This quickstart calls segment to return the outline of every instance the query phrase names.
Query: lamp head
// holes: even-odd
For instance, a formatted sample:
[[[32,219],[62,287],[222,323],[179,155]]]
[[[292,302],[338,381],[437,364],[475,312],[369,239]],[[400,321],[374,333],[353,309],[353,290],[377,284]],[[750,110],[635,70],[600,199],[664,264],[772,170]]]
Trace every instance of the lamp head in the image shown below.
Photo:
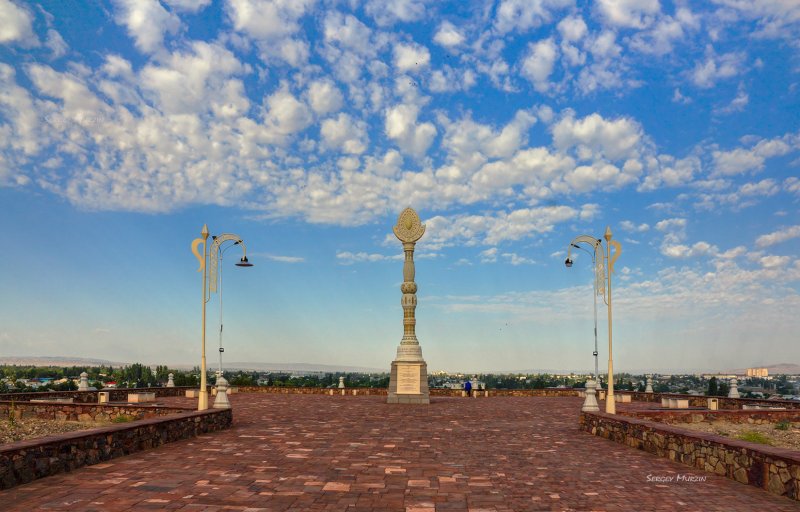
[[[573,263],[573,259],[572,261],[569,257],[565,260],[565,264],[567,268],[568,268],[572,267]]]
[[[236,263],[236,266],[243,267],[250,267],[254,266],[251,264],[246,256],[243,256],[240,260],[240,262]]]

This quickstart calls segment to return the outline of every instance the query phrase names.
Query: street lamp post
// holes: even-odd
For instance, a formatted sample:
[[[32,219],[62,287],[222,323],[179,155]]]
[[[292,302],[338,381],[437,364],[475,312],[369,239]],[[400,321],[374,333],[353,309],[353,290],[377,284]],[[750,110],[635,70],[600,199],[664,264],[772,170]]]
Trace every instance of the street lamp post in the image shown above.
[[[593,305],[594,327],[594,349],[593,354],[595,362],[595,370],[594,377],[597,382],[599,378],[598,342],[597,321],[597,281],[596,277],[593,281]],[[580,249],[588,254],[592,257],[592,269],[596,274],[596,251],[590,251],[574,243],[569,244],[575,248]]]
[[[577,236],[570,244],[565,265],[571,267],[573,262],[570,256],[572,247],[576,247],[580,243],[585,243],[594,247],[594,254],[593,259],[595,271],[595,295],[603,294],[608,312],[608,338],[609,342],[608,353],[608,391],[606,397],[606,413],[615,414],[615,405],[613,371],[612,340],[612,309],[611,276],[613,272],[615,262],[621,253],[621,246],[619,242],[612,239],[612,232],[608,226],[603,236],[606,241],[606,249],[605,254],[602,247],[602,240],[585,235]],[[612,245],[615,250],[612,258],[611,249]],[[597,330],[595,324],[595,336]]]
[[[237,266],[246,267],[252,266],[247,259],[245,246],[238,235],[228,233],[212,237],[212,244],[209,252],[207,240],[210,235],[206,224],[201,231],[201,238],[195,239],[192,243],[192,251],[200,263],[198,271],[203,273],[202,286],[202,312],[201,379],[198,406],[199,411],[208,410],[208,402],[206,352],[206,305],[210,299],[212,293],[217,292],[218,274],[217,276],[218,261],[220,257],[220,248],[223,243],[229,241],[235,241],[235,245],[241,245],[243,250],[243,256]],[[200,244],[203,244],[202,256],[198,249]],[[224,401],[227,397],[220,398],[218,388],[218,400]]]

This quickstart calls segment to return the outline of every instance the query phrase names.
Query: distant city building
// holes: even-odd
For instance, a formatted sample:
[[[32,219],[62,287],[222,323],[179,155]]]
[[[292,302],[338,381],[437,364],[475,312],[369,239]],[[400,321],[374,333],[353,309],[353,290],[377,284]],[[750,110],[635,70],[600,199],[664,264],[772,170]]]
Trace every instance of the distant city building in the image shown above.
[[[746,377],[756,377],[765,378],[769,376],[768,368],[748,368],[746,371]]]

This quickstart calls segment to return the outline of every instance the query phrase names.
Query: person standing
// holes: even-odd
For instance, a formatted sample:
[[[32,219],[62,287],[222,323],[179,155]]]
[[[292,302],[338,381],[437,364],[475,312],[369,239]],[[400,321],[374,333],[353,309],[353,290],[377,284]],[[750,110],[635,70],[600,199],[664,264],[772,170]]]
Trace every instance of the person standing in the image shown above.
[[[464,384],[464,389],[468,398],[469,397],[471,396],[472,385],[470,380],[466,380]]]

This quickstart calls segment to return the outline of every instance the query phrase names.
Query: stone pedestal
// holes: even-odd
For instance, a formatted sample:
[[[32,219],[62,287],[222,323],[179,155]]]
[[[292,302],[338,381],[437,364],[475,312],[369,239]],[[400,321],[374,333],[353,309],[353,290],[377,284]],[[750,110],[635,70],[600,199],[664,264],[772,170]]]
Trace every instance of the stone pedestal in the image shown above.
[[[166,387],[175,387],[174,380],[173,381],[174,375],[171,373],[169,373],[168,376],[168,381],[166,385]]]
[[[740,395],[738,391],[738,381],[736,377],[732,378],[731,377],[728,398],[740,398]]]
[[[584,412],[599,412],[599,406],[596,397],[596,384],[594,380],[589,380],[586,382],[585,395],[585,400],[581,410]]]
[[[88,375],[86,372],[82,372],[80,375],[79,383],[78,387],[78,391],[89,391]]]
[[[427,364],[423,361],[412,362],[404,361],[393,361],[391,365],[391,372],[387,403],[430,404],[427,372]]]
[[[395,359],[391,365],[390,380],[387,399],[387,403],[430,404],[427,377],[427,365],[422,356],[421,348],[415,333],[415,311],[417,304],[414,261],[413,256],[415,244],[424,234],[425,226],[421,224],[419,217],[413,209],[407,207],[399,216],[397,224],[393,229],[395,235],[402,243],[405,256],[403,271],[404,282],[401,284],[404,333]]]
[[[345,378],[344,376],[340,376],[339,379],[339,383],[338,388],[343,389],[346,387],[344,382]]]
[[[217,379],[216,384],[217,392],[215,401],[212,408],[222,409],[231,407],[227,394],[228,383],[226,379],[222,376]]]
[[[646,388],[645,392],[648,393],[654,393],[654,391],[652,385],[652,377],[650,376],[648,376],[646,382]]]

